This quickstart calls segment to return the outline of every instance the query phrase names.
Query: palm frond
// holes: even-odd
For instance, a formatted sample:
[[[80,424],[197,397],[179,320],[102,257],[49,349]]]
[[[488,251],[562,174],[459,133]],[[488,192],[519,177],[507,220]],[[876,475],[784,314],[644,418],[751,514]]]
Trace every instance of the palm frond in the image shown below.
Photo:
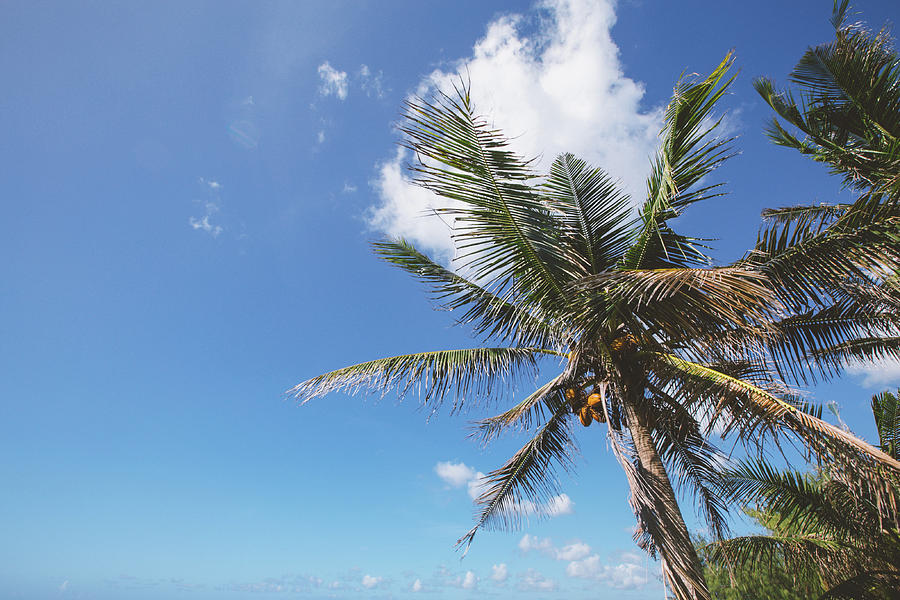
[[[798,436],[820,457],[830,457],[843,454],[868,462],[873,466],[881,466],[900,473],[900,462],[875,447],[803,410],[793,403],[747,381],[733,377],[704,365],[669,354],[656,357],[682,374],[683,378],[705,381],[720,398],[721,405],[727,408],[738,426],[749,432],[761,426],[774,430],[785,428]],[[870,477],[877,477],[874,473]]]
[[[477,516],[475,526],[457,541],[457,546],[469,546],[480,528],[516,528],[530,516],[542,517],[547,504],[557,493],[557,483],[553,474],[556,469],[570,470],[572,466],[572,457],[576,449],[571,430],[571,413],[567,403],[552,405],[553,413],[544,426],[504,465],[488,474],[485,481],[485,490],[476,501],[482,508]]]
[[[617,305],[620,312],[635,316],[646,330],[654,334],[663,334],[666,339],[681,339],[696,338],[734,326],[751,329],[753,323],[766,323],[778,314],[779,304],[762,273],[739,268],[721,267],[717,268],[684,268],[620,270],[588,277],[574,284],[574,288],[604,295]]]
[[[555,210],[559,211],[558,221],[564,232],[563,241],[570,249],[571,261],[582,269],[582,275],[600,273],[609,269],[619,262],[631,241],[634,217],[628,197],[604,171],[590,167],[582,160],[571,154],[562,154],[552,163],[549,177],[543,189]]]
[[[681,267],[710,262],[698,247],[695,240],[678,234],[668,227],[667,222],[682,213],[685,208],[694,203],[721,195],[720,186],[716,184],[695,188],[698,183],[731,156],[730,139],[720,139],[713,136],[721,120],[710,122],[709,117],[717,103],[736,77],[725,78],[734,61],[730,52],[714,71],[702,81],[680,81],[665,112],[665,126],[662,133],[662,144],[648,180],[648,197],[640,212],[641,225],[636,242],[627,252],[623,265],[627,269],[670,267]]]
[[[401,130],[406,138],[406,144],[418,158],[418,163],[411,167],[417,183],[449,201],[450,206],[439,210],[455,218],[454,233],[459,263],[474,279],[496,289],[511,287],[516,305],[539,306],[562,299],[564,282],[573,277],[572,267],[558,250],[559,242],[555,223],[546,205],[528,183],[535,177],[528,162],[514,154],[502,133],[490,127],[486,119],[477,115],[466,87],[458,86],[454,97],[440,92],[433,100],[417,99],[407,102]]]
[[[484,444],[498,437],[504,430],[518,423],[523,429],[527,429],[542,416],[543,412],[551,402],[556,406],[565,402],[562,390],[565,380],[565,372],[541,386],[531,394],[513,407],[497,415],[480,420],[475,422],[475,430],[471,437],[478,437]]]
[[[555,352],[533,348],[473,348],[429,352],[391,357],[365,362],[326,373],[296,385],[285,393],[303,402],[335,392],[355,393],[368,390],[379,391],[382,396],[393,389],[401,397],[410,391],[417,392],[423,404],[439,405],[449,393],[453,393],[453,411],[459,409],[464,400],[470,402],[475,398],[487,398],[500,386],[508,385],[518,377],[524,375],[537,376],[537,358],[544,355],[555,355]]]
[[[833,17],[836,33],[834,41],[811,48],[801,57],[789,79],[800,88],[800,101],[789,91],[777,92],[771,80],[764,78],[754,81],[757,91],[787,125],[801,131],[802,138],[790,133],[776,118],[770,125],[769,136],[777,144],[792,148],[830,165],[832,172],[842,175],[846,184],[861,189],[872,189],[897,194],[900,181],[900,59],[892,46],[892,41],[886,29],[874,35],[859,24],[847,24],[845,7],[837,6]]]
[[[879,437],[880,447],[886,453],[896,458],[900,458],[900,402],[896,394],[886,391],[872,397],[871,405]]]
[[[374,251],[385,260],[411,274],[431,287],[433,299],[448,311],[465,310],[457,320],[458,324],[471,325],[476,335],[484,336],[488,338],[511,341],[518,345],[557,346],[565,339],[567,333],[555,331],[539,314],[517,306],[509,298],[509,290],[504,297],[499,296],[458,274],[436,263],[419,251],[412,244],[402,240],[382,241],[373,244]]]

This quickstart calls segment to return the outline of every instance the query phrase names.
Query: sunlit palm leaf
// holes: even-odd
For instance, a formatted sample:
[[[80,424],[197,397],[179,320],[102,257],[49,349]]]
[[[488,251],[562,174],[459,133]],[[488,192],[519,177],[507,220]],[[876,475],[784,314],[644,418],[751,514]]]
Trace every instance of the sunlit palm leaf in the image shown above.
[[[564,231],[563,242],[570,247],[570,260],[581,267],[583,276],[604,272],[620,261],[631,240],[633,233],[634,216],[628,198],[611,178],[602,170],[590,167],[582,160],[571,154],[562,154],[553,163],[544,190],[555,209],[559,211],[559,225]]]
[[[623,263],[625,268],[683,267],[709,261],[691,238],[678,235],[667,226],[668,221],[678,216],[689,205],[721,194],[717,185],[693,188],[731,155],[730,140],[715,138],[713,134],[720,121],[709,122],[709,117],[715,105],[734,80],[734,75],[726,80],[726,75],[734,60],[730,53],[709,76],[700,82],[679,82],[665,114],[666,123],[662,133],[662,143],[648,182],[648,197],[640,212],[641,225],[637,241],[629,250]]]
[[[385,393],[395,390],[401,397],[411,390],[417,392],[423,403],[441,403],[446,395],[453,393],[453,409],[458,408],[463,401],[476,402],[489,396],[493,391],[499,391],[522,375],[536,376],[538,357],[556,353],[533,348],[475,348],[471,349],[448,350],[398,356],[370,361],[336,370],[307,380],[288,390],[288,394],[303,402],[335,392],[353,393],[370,390]]]
[[[509,340],[521,345],[556,346],[566,337],[564,333],[554,331],[539,315],[517,306],[506,298],[501,297],[433,261],[404,240],[378,242],[373,245],[375,252],[387,261],[405,270],[431,287],[434,299],[449,311],[464,311],[457,321],[462,324],[471,325],[477,335],[482,335],[492,339]]]
[[[466,88],[459,88],[456,98],[440,93],[432,102],[421,99],[408,102],[402,129],[409,146],[420,160],[412,169],[417,175],[417,183],[455,204],[440,210],[455,218],[454,233],[460,264],[473,275],[473,279],[497,287],[512,286],[518,304],[525,297],[529,306],[540,306],[548,302],[562,300],[564,283],[573,277],[573,267],[558,250],[559,242],[553,220],[546,206],[528,183],[534,177],[529,164],[511,151],[507,139],[498,131],[491,128],[486,120],[476,114]]]
[[[506,464],[488,474],[484,483],[485,490],[477,500],[482,507],[471,530],[457,541],[458,546],[469,546],[480,528],[517,528],[525,517],[532,516],[541,516],[546,510],[547,503],[558,493],[554,473],[556,469],[569,470],[572,465],[572,457],[577,448],[571,434],[571,411],[566,403],[553,406],[554,412],[547,422],[528,443],[519,450]]]

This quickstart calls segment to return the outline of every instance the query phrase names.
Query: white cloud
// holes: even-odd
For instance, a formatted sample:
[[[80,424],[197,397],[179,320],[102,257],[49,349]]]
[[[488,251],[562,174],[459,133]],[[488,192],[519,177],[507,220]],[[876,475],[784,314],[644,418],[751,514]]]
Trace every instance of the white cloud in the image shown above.
[[[563,493],[550,499],[546,508],[546,512],[550,517],[570,514],[574,513],[574,503],[568,495]]]
[[[214,180],[210,180],[200,177],[199,182],[206,185],[211,189],[215,191],[221,190],[222,186],[219,182]]]
[[[453,463],[448,461],[446,462],[439,462],[435,465],[434,470],[437,475],[448,484],[454,487],[460,487],[466,484],[476,477],[476,471],[463,463]]]
[[[320,144],[324,143],[325,139],[326,139],[326,135],[324,130],[320,130],[317,134],[317,143]]]
[[[565,546],[558,550],[556,554],[558,560],[573,561],[582,559],[590,554],[591,549],[590,546],[582,542],[576,542]]]
[[[530,569],[519,576],[519,589],[525,591],[556,591],[556,583],[553,579],[548,579],[534,569]]]
[[[506,563],[500,563],[502,564],[492,566],[492,570],[491,579],[496,582],[501,583],[505,582],[508,577],[508,571]]]
[[[58,588],[60,592],[64,592],[68,589],[69,583],[69,579],[65,579],[58,587]]]
[[[462,463],[447,462],[437,462],[434,468],[435,473],[448,484],[453,487],[459,487],[466,486],[469,497],[473,500],[477,500],[486,489],[489,483],[484,473]],[[568,495],[560,494],[549,499],[546,505],[537,504],[531,501],[523,501],[516,505],[517,512],[524,516],[536,515],[552,517],[574,513],[574,503]]]
[[[191,217],[189,219],[189,223],[192,228],[196,230],[202,230],[208,233],[214,237],[216,237],[224,230],[221,226],[210,223],[210,215],[207,214],[201,218]]]
[[[461,587],[464,589],[474,589],[477,585],[477,579],[473,571],[467,571],[464,576],[461,583]]]
[[[570,151],[622,180],[625,189],[639,198],[662,121],[661,109],[645,110],[640,107],[645,88],[623,74],[616,46],[609,33],[615,22],[614,0],[546,0],[547,18],[539,19],[539,30],[530,38],[522,32],[520,15],[502,16],[489,24],[485,36],[474,45],[471,55],[460,60],[448,71],[437,70],[420,83],[420,95],[436,88],[448,90],[461,72],[471,79],[474,105],[496,126],[513,138],[513,147],[525,157],[539,156],[538,168],[544,172],[558,153]],[[368,213],[370,226],[394,237],[403,236],[444,260],[452,256],[454,251],[448,228],[436,218],[420,216],[447,204],[411,184],[401,169],[406,156],[401,152],[381,165],[375,186],[381,202]]]
[[[345,182],[343,186],[342,191],[344,193],[354,193],[358,190],[357,186],[349,182]]]
[[[319,89],[319,93],[323,96],[335,95],[341,100],[347,99],[348,91],[348,82],[347,73],[333,68],[328,61],[318,66],[318,74],[321,81]]]
[[[436,206],[445,206],[431,192],[410,183],[402,168],[409,154],[402,148],[398,148],[393,159],[386,161],[379,166],[378,176],[372,184],[380,200],[380,205],[370,208],[367,217],[369,226],[394,238],[403,237],[415,243],[420,249],[433,254],[441,261],[448,262],[453,256],[453,247],[449,240],[451,229],[449,223],[433,213]]]
[[[877,388],[900,384],[900,361],[888,358],[884,358],[868,362],[854,362],[844,366],[848,374],[862,378],[862,386],[869,388]]]
[[[380,584],[384,579],[381,577],[372,576],[366,573],[363,577],[361,582],[363,586],[368,589],[374,588]]]
[[[555,551],[552,542],[549,538],[538,538],[526,533],[521,539],[518,545],[519,550],[524,553],[536,550],[554,555]]]
[[[594,554],[582,560],[572,561],[567,565],[566,572],[569,577],[587,579],[605,583],[616,589],[634,589],[644,586],[648,581],[648,573],[646,567],[642,565],[640,556],[630,553],[623,553],[618,560],[611,564],[601,562],[599,555]]]
[[[422,591],[423,587],[421,580],[417,578],[412,584],[410,588],[411,592],[418,592]]]
[[[365,93],[370,97],[383,98],[385,94],[383,82],[383,74],[380,70],[375,74],[366,64],[362,64],[359,70],[358,75],[360,81],[360,85]]]
[[[488,481],[483,473],[479,471],[475,473],[474,477],[467,483],[467,490],[469,497],[473,500],[477,500],[486,490],[488,486]]]

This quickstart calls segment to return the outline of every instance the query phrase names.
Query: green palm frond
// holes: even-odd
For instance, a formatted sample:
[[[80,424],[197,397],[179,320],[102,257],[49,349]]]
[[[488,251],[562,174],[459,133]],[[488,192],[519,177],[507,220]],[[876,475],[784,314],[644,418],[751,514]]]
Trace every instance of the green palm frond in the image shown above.
[[[885,332],[900,330],[900,313],[892,303],[884,303],[882,298],[871,296],[861,303],[858,297],[849,297],[819,310],[811,310],[790,316],[775,322],[769,330],[768,345],[771,355],[772,364],[782,379],[803,383],[820,377],[826,379],[841,373],[846,362],[847,352],[834,351],[849,341],[864,339],[882,341],[884,355],[891,355],[890,339],[882,337]]]
[[[833,204],[821,203],[816,205],[802,205],[765,209],[760,213],[763,220],[784,224],[796,222],[811,222],[826,225],[844,213],[852,205],[848,204]]]
[[[523,375],[537,376],[537,357],[554,354],[556,352],[533,348],[472,348],[429,352],[391,357],[366,362],[329,372],[305,381],[285,392],[303,402],[335,392],[354,393],[367,390],[379,391],[383,395],[392,389],[402,396],[411,391],[417,392],[424,403],[440,404],[446,395],[453,392],[453,410],[459,408],[464,400],[473,401],[484,398]]]
[[[814,565],[822,563],[830,564],[840,562],[849,547],[844,544],[812,535],[788,535],[767,535],[745,536],[714,542],[708,546],[710,560],[724,565],[735,564],[743,564],[763,568],[777,563],[777,557],[783,557],[792,568],[804,571],[811,571],[815,569]]]
[[[469,546],[480,528],[484,527],[509,529],[518,527],[529,516],[541,517],[545,514],[547,504],[558,492],[556,480],[553,474],[556,469],[570,470],[572,466],[572,456],[577,449],[571,431],[571,411],[566,403],[552,405],[553,414],[530,441],[526,444],[503,466],[489,473],[484,482],[485,490],[476,501],[482,507],[471,530],[457,541],[457,546]]]
[[[571,261],[582,269],[582,275],[601,273],[611,268],[619,262],[632,240],[634,217],[628,197],[606,173],[599,169],[589,167],[584,161],[571,154],[562,154],[552,163],[549,177],[543,189],[555,210],[559,211],[558,221],[564,232],[563,241],[570,249]]]
[[[726,516],[728,506],[717,489],[720,474],[727,462],[727,458],[701,434],[699,423],[676,401],[669,399],[663,418],[658,420],[654,432],[654,439],[661,457],[681,489],[687,489],[691,492],[708,527],[718,540],[729,534]]]
[[[800,101],[789,91],[777,92],[771,79],[761,78],[754,82],[757,91],[787,125],[801,131],[802,137],[793,134],[776,119],[770,125],[769,136],[777,144],[793,148],[831,166],[832,171],[843,176],[846,184],[862,189],[872,188],[896,194],[900,180],[900,58],[892,46],[890,35],[885,29],[874,35],[859,24],[847,24],[845,7],[837,6],[833,21],[837,30],[834,41],[811,48],[801,57],[789,79],[800,88]]]
[[[822,595],[819,600],[893,600],[897,597],[896,590],[900,590],[900,572],[893,570],[871,570],[859,574],[835,586]],[[893,590],[893,595],[884,595],[892,593]]]
[[[824,306],[829,302],[829,291],[839,289],[849,281],[859,280],[869,282],[887,272],[900,270],[900,218],[896,204],[881,202],[879,197],[863,197],[849,208],[833,223],[824,230],[810,222],[773,223],[760,232],[755,248],[733,266],[751,269],[757,269],[767,276],[776,288],[782,301],[803,311],[816,304]]]
[[[517,306],[508,299],[497,295],[460,275],[434,262],[405,240],[377,242],[373,244],[374,251],[386,261],[406,271],[431,287],[433,299],[448,311],[465,311],[456,321],[461,324],[472,326],[476,335],[493,339],[508,340],[520,345],[547,346],[557,346],[568,335],[564,332],[556,332],[540,315]]]
[[[522,401],[502,413],[475,422],[475,432],[471,435],[478,438],[484,443],[489,442],[514,425],[519,425],[524,429],[530,428],[540,417],[549,404],[557,406],[565,402],[562,387],[565,382],[565,374],[561,374],[540,387]]]
[[[900,462],[892,457],[847,432],[824,421],[791,402],[747,381],[730,376],[707,366],[672,355],[662,355],[656,357],[680,373],[685,379],[706,382],[720,398],[720,402],[734,418],[736,424],[750,432],[761,426],[773,430],[783,428],[796,434],[820,457],[831,457],[837,454],[845,454],[885,467],[900,474]],[[878,477],[874,472],[869,477]]]
[[[730,139],[714,138],[714,133],[721,120],[709,121],[712,110],[734,80],[735,75],[725,78],[734,61],[730,52],[714,71],[702,81],[680,81],[665,112],[665,126],[662,132],[662,144],[648,180],[648,197],[640,212],[640,229],[636,242],[627,252],[623,265],[627,269],[669,267],[680,267],[708,263],[708,257],[697,247],[696,240],[675,233],[667,226],[667,222],[682,213],[690,204],[721,195],[720,185],[711,185],[695,188],[698,183],[731,156]]]
[[[879,437],[880,447],[886,453],[896,458],[900,458],[900,401],[896,394],[886,391],[872,397],[871,405]]]
[[[461,267],[472,274],[473,279],[498,288],[510,288],[514,303],[531,307],[562,301],[564,284],[575,276],[574,268],[559,251],[558,231],[547,207],[529,183],[535,177],[528,162],[514,154],[502,133],[491,128],[486,120],[475,113],[467,87],[458,87],[456,98],[440,92],[432,101],[418,99],[408,102],[401,131],[405,134],[407,145],[419,159],[413,169],[417,183],[449,201],[450,206],[439,210],[455,219],[454,238]]]
[[[781,472],[762,460],[744,462],[738,466],[724,472],[720,479],[720,492],[731,502],[740,501],[753,503],[763,508],[763,514],[772,515],[762,522],[770,529],[783,532],[804,533],[817,532],[821,538],[849,544],[863,536],[863,541],[879,531],[876,508],[842,482],[816,479],[807,474],[791,471]]]
[[[576,283],[573,287],[597,294],[601,293],[615,303],[620,312],[635,315],[643,327],[654,334],[664,334],[666,339],[699,338],[710,333],[732,327],[753,328],[752,323],[766,323],[778,314],[779,304],[763,275],[758,272],[739,268],[721,267],[717,268],[684,268],[619,270],[588,277]]]

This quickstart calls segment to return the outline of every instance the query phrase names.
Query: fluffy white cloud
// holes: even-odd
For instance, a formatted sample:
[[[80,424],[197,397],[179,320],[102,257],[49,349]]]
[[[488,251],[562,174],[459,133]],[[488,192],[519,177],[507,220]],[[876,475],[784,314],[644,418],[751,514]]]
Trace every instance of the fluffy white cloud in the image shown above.
[[[435,465],[434,470],[437,475],[448,484],[454,487],[460,487],[472,481],[476,476],[476,472],[473,468],[468,466],[461,462],[457,463],[447,461],[445,462],[439,462]]]
[[[319,93],[323,96],[335,95],[341,100],[347,99],[348,91],[348,78],[346,72],[338,70],[333,67],[327,61],[318,66],[318,73],[320,81]]]
[[[638,588],[646,584],[648,580],[648,573],[646,567],[641,564],[641,558],[631,553],[623,553],[618,561],[611,564],[602,562],[598,554],[594,554],[581,560],[571,562],[567,565],[566,572],[569,577],[587,579],[605,583],[617,589],[633,589]]]
[[[466,486],[469,497],[474,500],[481,496],[488,484],[485,474],[461,462],[457,463],[446,461],[437,463],[434,468],[435,473],[450,486],[455,487]],[[524,501],[516,505],[516,509],[522,516],[537,515],[553,517],[574,513],[574,503],[568,495],[560,494],[549,499],[547,505],[540,505],[530,501]]]
[[[574,503],[568,495],[563,493],[550,499],[546,507],[546,513],[550,516],[557,516],[570,514],[574,513]]]
[[[461,584],[462,589],[474,589],[477,585],[477,578],[473,571],[467,571],[463,577]]]
[[[417,578],[412,584],[410,588],[411,592],[418,592],[422,591],[423,587],[421,580]]]
[[[537,550],[551,555],[555,555],[555,550],[551,540],[548,538],[538,538],[526,533],[521,539],[518,545],[519,550],[524,553]]]
[[[573,561],[579,560],[589,555],[591,550],[590,546],[582,542],[576,542],[563,547],[557,551],[556,556],[558,560]]]
[[[515,150],[526,157],[539,157],[538,167],[544,171],[557,154],[569,150],[621,180],[626,190],[639,198],[662,121],[661,109],[642,110],[643,86],[623,74],[616,46],[609,33],[615,22],[614,0],[548,0],[541,5],[547,12],[533,36],[524,35],[521,15],[505,15],[488,24],[486,35],[475,44],[471,55],[460,60],[449,71],[436,70],[420,83],[419,95],[435,89],[449,90],[462,72],[471,80],[473,101],[478,110],[489,117],[489,121],[512,137]],[[412,185],[401,169],[406,156],[401,151],[381,165],[375,187],[381,202],[368,213],[370,226],[394,237],[404,237],[445,260],[454,254],[448,226],[432,216],[433,209],[447,203]]]
[[[492,570],[491,579],[496,582],[501,583],[505,582],[508,577],[508,571],[506,563],[500,563],[502,564],[492,566]]]
[[[381,577],[372,576],[368,574],[363,576],[361,582],[364,588],[370,589],[374,588],[380,584],[384,579]]]
[[[885,358],[870,362],[856,362],[845,365],[847,373],[862,378],[862,386],[869,388],[877,388],[900,384],[900,361]]]

